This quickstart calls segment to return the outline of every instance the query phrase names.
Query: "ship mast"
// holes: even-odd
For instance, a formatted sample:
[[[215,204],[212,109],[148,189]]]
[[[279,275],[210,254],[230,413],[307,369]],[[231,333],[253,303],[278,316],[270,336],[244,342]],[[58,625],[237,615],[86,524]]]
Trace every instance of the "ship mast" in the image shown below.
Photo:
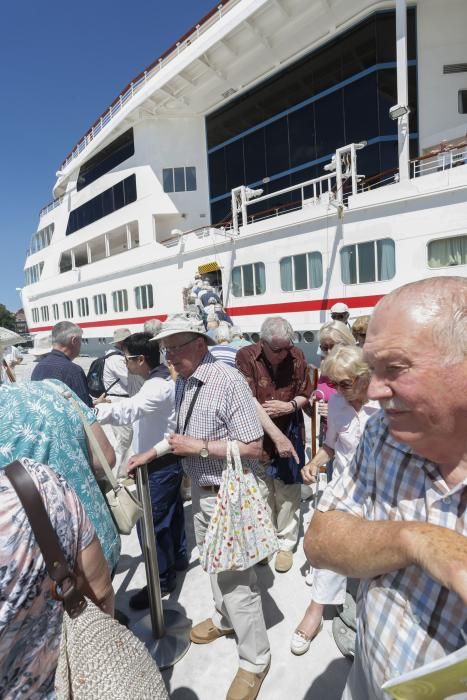
[[[390,110],[390,116],[398,121],[398,160],[400,181],[406,181],[410,179],[409,164],[409,123],[408,90],[407,47],[407,13],[406,0],[396,0],[396,39],[397,61],[397,105]]]

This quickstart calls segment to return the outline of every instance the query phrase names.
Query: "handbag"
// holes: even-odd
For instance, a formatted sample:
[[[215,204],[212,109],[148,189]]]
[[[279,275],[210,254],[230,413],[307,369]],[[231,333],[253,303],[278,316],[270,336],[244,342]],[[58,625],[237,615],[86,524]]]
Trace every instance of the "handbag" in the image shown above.
[[[68,389],[61,390],[59,386],[51,382],[45,380],[47,384],[70,402],[78,413],[90,443],[100,462],[111,488],[105,493],[105,497],[116,526],[120,534],[126,535],[130,534],[135,524],[143,514],[142,506],[140,502],[131,492],[126,486],[117,481],[83,411],[76,400]]]
[[[206,573],[215,574],[223,571],[246,570],[275,552],[280,548],[267,505],[260,492],[256,478],[251,471],[243,469],[237,441],[227,441],[226,464],[213,513],[207,529],[200,557],[201,564]]]
[[[103,697],[118,700],[168,700],[167,692],[158,668],[145,646],[133,633],[101,610],[78,590],[74,572],[70,570],[38,490],[30,475],[20,462],[16,461],[6,467],[5,472],[14,487],[23,506],[43,556],[52,584],[52,596],[63,602],[65,612],[63,620],[59,657],[55,680],[55,691],[57,700],[98,700]]]
[[[293,457],[285,457],[275,456],[266,468],[266,474],[273,479],[279,479],[286,484],[302,484],[303,480],[301,474],[301,470],[305,463],[305,449],[303,435],[303,420],[300,415],[301,411],[296,410],[292,414],[285,434],[291,442],[296,452],[299,459],[298,465]]]

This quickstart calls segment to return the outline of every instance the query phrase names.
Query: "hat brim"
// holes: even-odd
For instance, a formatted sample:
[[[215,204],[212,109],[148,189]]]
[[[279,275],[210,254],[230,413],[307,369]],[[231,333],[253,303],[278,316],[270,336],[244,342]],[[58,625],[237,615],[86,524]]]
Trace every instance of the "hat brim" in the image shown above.
[[[164,330],[157,334],[157,335],[150,339],[150,341],[159,341],[165,338],[173,335],[190,333],[204,338],[209,346],[216,345],[215,340],[205,333],[193,330],[185,329],[174,329],[172,330]]]
[[[37,357],[47,354],[48,354],[52,351],[52,347],[51,347],[47,349],[37,349],[39,350],[30,349],[29,354],[30,354]]]

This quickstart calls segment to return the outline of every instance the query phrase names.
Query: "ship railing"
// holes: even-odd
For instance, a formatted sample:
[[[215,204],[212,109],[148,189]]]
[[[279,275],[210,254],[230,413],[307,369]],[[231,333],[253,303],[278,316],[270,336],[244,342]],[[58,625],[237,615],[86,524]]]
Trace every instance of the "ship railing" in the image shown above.
[[[39,215],[41,217],[43,216],[57,207],[62,203],[64,197],[62,196],[54,200],[42,208]]]
[[[224,17],[226,13],[238,4],[241,0],[223,0],[205,16],[173,45],[149,66],[129,83],[114,101],[101,115],[60,165],[60,170],[65,169],[111,121],[134,96],[155,74],[160,72],[165,66],[178,56],[203,34]]]

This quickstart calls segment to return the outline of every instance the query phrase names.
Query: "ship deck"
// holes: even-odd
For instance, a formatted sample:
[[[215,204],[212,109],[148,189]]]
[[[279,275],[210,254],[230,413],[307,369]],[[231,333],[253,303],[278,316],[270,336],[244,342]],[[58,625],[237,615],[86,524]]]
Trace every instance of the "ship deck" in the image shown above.
[[[303,549],[303,528],[292,569],[285,574],[276,573],[272,564],[256,567],[259,587],[262,593],[263,608],[272,652],[271,668],[258,697],[265,700],[282,700],[288,697],[294,700],[337,700],[341,695],[351,663],[341,655],[334,641],[331,628],[334,609],[330,605],[323,629],[313,642],[307,654],[297,657],[289,651],[290,638],[311,598],[312,589],[305,584],[307,565]],[[162,672],[170,697],[175,700],[223,700],[238,667],[235,639],[224,637],[209,645],[191,645],[185,656],[174,666]],[[209,617],[212,611],[212,600],[208,577],[200,567],[193,531],[191,500],[184,503],[190,565],[187,571],[177,575],[177,586],[174,592],[163,598],[163,605],[180,611],[195,623]],[[114,581],[116,596],[116,606],[130,616],[130,627],[144,616],[146,612],[134,612],[128,607],[129,598],[146,583],[144,566],[141,551],[135,531],[131,535],[122,537],[122,554]],[[23,363],[15,369],[19,381],[29,378],[33,367],[33,357],[26,354]],[[302,503],[302,522],[308,523],[311,513],[311,502],[305,499]],[[78,361],[86,370],[92,358],[82,357]]]

